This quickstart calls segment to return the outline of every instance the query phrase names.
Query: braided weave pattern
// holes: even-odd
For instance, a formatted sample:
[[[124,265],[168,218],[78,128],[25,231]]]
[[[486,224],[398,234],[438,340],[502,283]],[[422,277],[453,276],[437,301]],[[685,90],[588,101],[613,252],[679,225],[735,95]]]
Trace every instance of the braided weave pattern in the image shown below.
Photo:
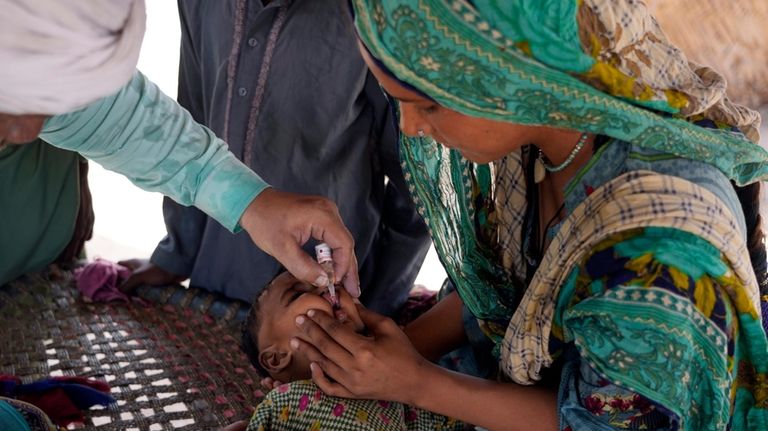
[[[102,379],[110,385],[117,405],[87,412],[84,428],[104,430],[189,430],[215,429],[237,420],[248,418],[264,395],[258,388],[259,376],[239,347],[239,324],[248,304],[223,299],[199,290],[175,286],[139,289],[139,295],[151,300],[148,305],[113,303],[86,303],[80,298],[69,273],[55,275],[33,275],[0,287],[0,364],[0,373],[17,375],[26,383],[50,376],[73,375]]]

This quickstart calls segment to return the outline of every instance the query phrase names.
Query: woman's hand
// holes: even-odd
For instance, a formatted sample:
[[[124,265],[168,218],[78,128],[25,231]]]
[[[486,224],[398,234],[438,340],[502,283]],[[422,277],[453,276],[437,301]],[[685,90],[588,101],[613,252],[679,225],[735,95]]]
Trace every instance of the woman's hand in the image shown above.
[[[546,388],[518,386],[514,384],[486,380],[449,371],[430,363],[416,352],[406,336],[392,320],[359,307],[361,318],[373,336],[367,337],[356,333],[324,312],[310,309],[305,316],[297,316],[297,326],[302,329],[300,338],[291,340],[292,348],[305,353],[312,363],[312,378],[321,390],[330,396],[396,401],[448,416],[488,429],[519,430],[557,430],[556,390]]]
[[[313,380],[326,394],[343,397],[387,400],[411,403],[411,397],[418,387],[422,368],[430,365],[413,347],[407,337],[393,320],[358,306],[360,316],[371,334],[369,337],[358,334],[324,312],[311,309],[306,316],[297,316],[297,325],[302,331],[302,337],[291,340],[291,345],[295,350],[304,352],[312,363],[311,367]]]

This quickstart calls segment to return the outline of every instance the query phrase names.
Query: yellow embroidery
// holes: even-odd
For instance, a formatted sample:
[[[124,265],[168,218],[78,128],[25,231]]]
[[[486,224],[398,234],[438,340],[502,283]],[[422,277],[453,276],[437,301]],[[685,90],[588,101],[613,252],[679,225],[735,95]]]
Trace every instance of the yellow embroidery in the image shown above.
[[[714,307],[716,301],[716,297],[712,281],[709,276],[704,276],[696,281],[694,294],[695,304],[705,316],[710,316]]]
[[[753,302],[747,294],[747,289],[737,276],[731,272],[718,278],[718,280],[723,287],[728,291],[734,306],[739,313],[747,313],[754,319],[760,319],[760,315],[755,307]]]
[[[369,422],[368,421],[368,412],[365,411],[361,409],[359,409],[356,414],[356,418],[358,422],[365,423]]]
[[[689,287],[689,280],[688,276],[677,269],[677,268],[670,266],[668,270],[672,278],[674,284],[676,288],[681,289],[679,290],[687,291]]]
[[[529,42],[527,41],[518,41],[520,42],[515,42],[515,46],[519,49],[526,55],[530,57],[533,57]]]
[[[288,406],[286,406],[282,408],[279,418],[280,421],[286,421],[289,419],[290,415],[290,411]]]
[[[687,96],[682,93],[678,91],[672,90],[665,90],[664,92],[666,96],[667,102],[669,106],[679,110],[688,106],[689,100]]]
[[[649,266],[653,260],[653,253],[646,253],[636,258],[632,259],[626,263],[625,267],[630,270],[634,272],[641,277],[647,274],[649,269]]]
[[[587,78],[597,80],[605,85],[609,93],[618,97],[639,100],[650,100],[654,98],[654,91],[647,85],[638,83],[636,78],[631,77],[623,73],[615,67],[609,64],[601,62],[596,62],[589,71],[583,75]]]

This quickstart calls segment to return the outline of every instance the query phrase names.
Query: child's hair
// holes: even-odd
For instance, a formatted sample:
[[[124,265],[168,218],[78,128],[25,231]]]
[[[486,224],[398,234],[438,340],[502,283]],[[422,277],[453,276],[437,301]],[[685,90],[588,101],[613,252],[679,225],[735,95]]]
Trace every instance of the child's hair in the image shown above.
[[[269,289],[269,285],[262,289],[254,300],[241,327],[241,347],[248,357],[251,363],[256,369],[262,377],[269,377],[270,373],[262,366],[259,360],[258,333],[261,324],[260,309],[260,297]]]

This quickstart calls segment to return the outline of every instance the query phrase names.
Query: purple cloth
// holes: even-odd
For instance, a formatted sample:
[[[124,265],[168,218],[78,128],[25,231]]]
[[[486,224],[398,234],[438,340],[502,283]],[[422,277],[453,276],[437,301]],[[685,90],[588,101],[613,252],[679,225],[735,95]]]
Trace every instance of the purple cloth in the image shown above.
[[[123,266],[101,258],[97,258],[94,262],[75,270],[75,278],[77,285],[85,300],[96,302],[102,302],[117,301],[130,302],[130,298],[118,289],[121,283],[131,275],[132,271]]]

